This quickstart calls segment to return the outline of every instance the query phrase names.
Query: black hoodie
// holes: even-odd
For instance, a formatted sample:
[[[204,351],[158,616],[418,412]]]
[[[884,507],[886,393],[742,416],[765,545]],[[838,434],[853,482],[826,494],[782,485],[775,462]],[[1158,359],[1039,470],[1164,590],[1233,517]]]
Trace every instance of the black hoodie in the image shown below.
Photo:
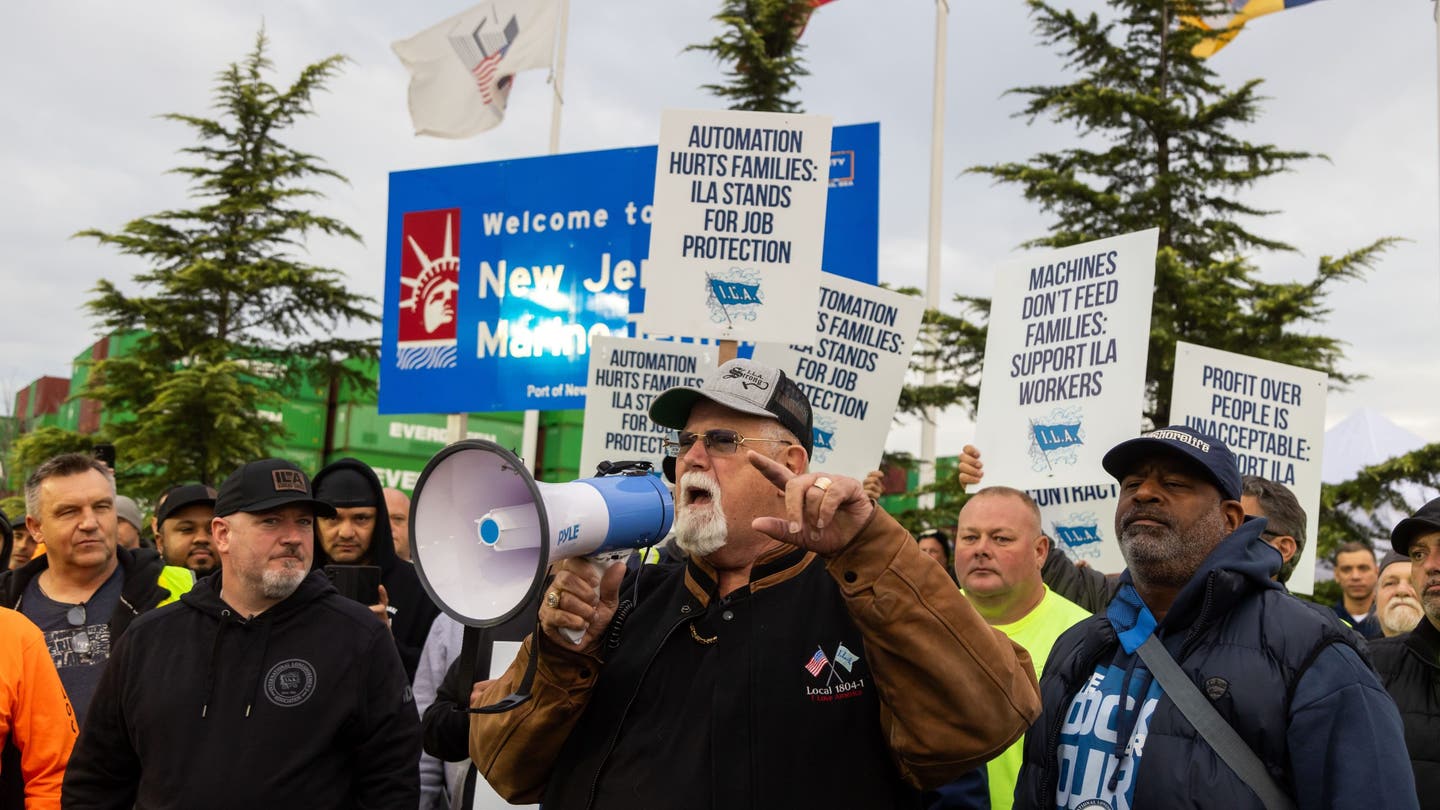
[[[376,516],[368,553],[369,563],[381,568],[381,580],[389,601],[392,634],[408,677],[412,683],[431,624],[439,612],[425,591],[412,565],[398,558],[395,553],[389,516],[380,480],[369,466],[357,459],[345,458],[326,466],[312,479],[313,490],[319,498],[325,477],[338,470],[348,469],[358,472],[370,484]],[[320,527],[317,519],[314,549],[314,570],[320,570],[331,561],[325,553],[319,537]]]
[[[220,598],[221,572],[204,579],[178,602],[139,617],[117,645],[95,695],[85,727],[68,763],[62,806],[73,809],[260,808],[412,808],[418,805],[419,724],[409,686],[385,629],[366,608],[339,595],[324,575],[313,570],[291,596],[250,620],[243,619]]]

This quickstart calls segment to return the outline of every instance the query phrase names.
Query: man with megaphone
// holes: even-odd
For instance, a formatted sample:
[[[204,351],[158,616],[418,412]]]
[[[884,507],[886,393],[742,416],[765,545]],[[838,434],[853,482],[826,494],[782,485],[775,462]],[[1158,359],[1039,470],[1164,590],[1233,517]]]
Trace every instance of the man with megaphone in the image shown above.
[[[700,388],[675,387],[658,396],[649,412],[655,423],[680,431],[670,445],[676,459],[675,548],[688,559],[681,565],[644,566],[628,575],[620,563],[601,572],[587,560],[567,559],[554,566],[539,613],[540,633],[527,639],[515,661],[473,704],[483,706],[515,692],[533,656],[539,655],[531,700],[507,712],[472,716],[470,752],[477,766],[499,793],[512,802],[542,801],[547,810],[574,808],[918,807],[920,790],[944,783],[1000,753],[1027,728],[1040,709],[1034,673],[1025,651],[985,624],[934,560],[850,478],[808,471],[812,426],[810,404],[799,386],[780,370],[748,360],[731,360]]]

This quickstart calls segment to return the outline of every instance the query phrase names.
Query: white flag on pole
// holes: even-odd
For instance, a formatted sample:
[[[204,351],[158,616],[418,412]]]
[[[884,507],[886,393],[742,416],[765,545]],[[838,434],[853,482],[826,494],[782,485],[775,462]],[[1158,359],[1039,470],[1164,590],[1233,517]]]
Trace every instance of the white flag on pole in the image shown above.
[[[550,67],[561,0],[487,0],[407,39],[392,43],[392,48],[411,74],[408,96],[411,118],[417,134],[454,138],[468,137],[499,125],[503,117],[514,74],[523,70]]]

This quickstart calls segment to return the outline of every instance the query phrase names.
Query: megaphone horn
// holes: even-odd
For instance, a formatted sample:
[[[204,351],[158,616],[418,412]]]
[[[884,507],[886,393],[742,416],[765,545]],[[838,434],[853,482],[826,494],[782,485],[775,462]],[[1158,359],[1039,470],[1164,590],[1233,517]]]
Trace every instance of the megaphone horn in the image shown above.
[[[492,627],[512,619],[532,601],[544,583],[549,563],[562,559],[585,556],[597,562],[622,556],[631,550],[654,545],[668,534],[674,519],[673,499],[659,478],[644,472],[582,479],[562,485],[536,482],[513,452],[486,440],[465,440],[445,447],[428,462],[415,487],[411,506],[412,558],[424,588],[438,607],[460,623],[475,627]],[[566,635],[578,644],[580,633]]]

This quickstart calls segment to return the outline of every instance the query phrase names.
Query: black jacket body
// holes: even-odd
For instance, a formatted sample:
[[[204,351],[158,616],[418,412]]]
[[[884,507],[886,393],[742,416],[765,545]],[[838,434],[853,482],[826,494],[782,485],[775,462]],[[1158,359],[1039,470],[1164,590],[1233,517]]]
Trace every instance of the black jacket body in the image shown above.
[[[325,477],[336,469],[348,468],[361,473],[372,486],[376,516],[368,553],[369,563],[381,568],[381,583],[385,588],[391,610],[391,630],[407,676],[412,683],[429,629],[439,611],[423,588],[413,565],[402,560],[395,553],[391,526],[380,480],[369,466],[356,459],[344,458],[326,466],[314,478],[312,490],[318,492]],[[313,568],[318,571],[330,562],[319,539],[319,526],[317,520]]]
[[[1407,634],[1370,643],[1371,657],[1382,682],[1398,706],[1404,727],[1405,737],[1421,806],[1425,810],[1440,809],[1440,631],[1428,617],[1423,617],[1415,630]]]
[[[419,727],[411,691],[387,631],[366,608],[339,595],[324,575],[313,570],[290,597],[247,621],[220,599],[221,571],[204,579],[178,602],[152,612],[135,622],[115,649],[69,763],[64,784],[63,806],[75,810],[94,808],[165,810],[176,808],[386,808],[415,807],[418,803]]]
[[[120,638],[133,620],[171,596],[170,592],[157,583],[164,564],[157,551],[150,549],[129,550],[118,546],[115,550],[122,578],[122,589],[120,602],[108,623],[112,641]],[[29,582],[48,568],[49,558],[43,555],[33,559],[22,568],[0,574],[0,606],[20,610],[22,597]]]
[[[722,600],[715,581],[696,564],[644,566],[638,571],[640,600],[618,630],[618,646],[609,649],[588,708],[561,751],[542,804],[547,808],[606,808],[606,792],[597,790],[603,774],[612,808],[625,805],[618,797],[625,785],[644,786],[646,795],[671,795],[675,808],[919,808],[919,793],[902,781],[879,725],[881,706],[868,666],[864,643],[823,560],[796,551],[755,567],[751,582],[780,581],[764,589],[741,588]],[[832,652],[839,641],[862,659],[839,679],[854,685],[846,697],[818,702],[810,693],[827,681],[809,674],[803,666],[821,642]],[[697,729],[673,739],[658,739],[636,719],[643,713],[682,713],[690,709],[712,718],[709,729]],[[694,669],[713,672],[713,684],[690,681]],[[622,598],[634,593],[632,573],[621,588]],[[628,734],[632,749],[623,757],[621,738]],[[636,738],[646,741],[640,753],[633,749]],[[694,761],[708,751],[708,762]]]

